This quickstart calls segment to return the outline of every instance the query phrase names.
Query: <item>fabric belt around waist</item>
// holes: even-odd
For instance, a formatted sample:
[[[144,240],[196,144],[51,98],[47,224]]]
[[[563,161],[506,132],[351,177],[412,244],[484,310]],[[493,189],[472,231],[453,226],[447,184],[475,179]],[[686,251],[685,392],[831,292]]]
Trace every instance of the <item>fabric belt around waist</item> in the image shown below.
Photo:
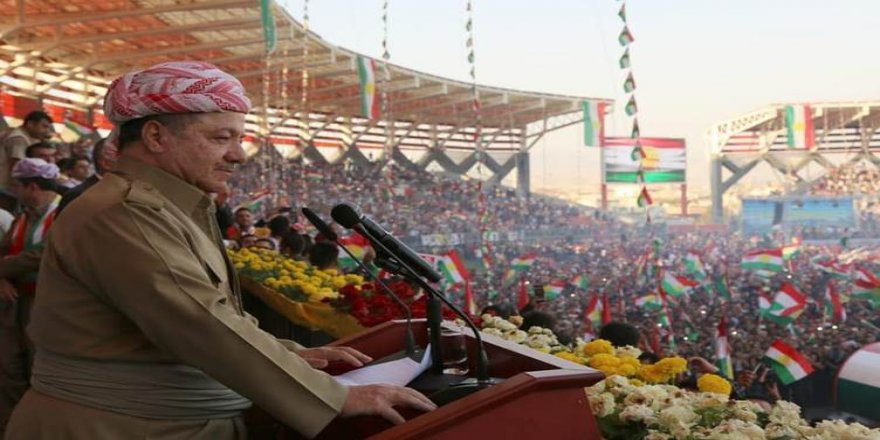
[[[31,384],[35,390],[47,395],[98,409],[144,418],[184,420],[215,419],[235,417],[251,406],[251,402],[215,380],[200,370],[183,364],[154,364],[88,360],[37,350],[34,361]]]

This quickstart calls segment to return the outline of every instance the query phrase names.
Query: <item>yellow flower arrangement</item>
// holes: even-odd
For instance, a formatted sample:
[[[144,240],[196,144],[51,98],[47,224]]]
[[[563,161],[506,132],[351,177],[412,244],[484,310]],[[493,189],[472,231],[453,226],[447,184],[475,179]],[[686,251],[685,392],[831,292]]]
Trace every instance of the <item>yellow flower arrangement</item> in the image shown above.
[[[583,353],[587,356],[593,356],[599,354],[608,354],[610,355],[614,353],[614,349],[612,345],[609,341],[601,339],[597,339],[587,343],[583,347]]]
[[[338,290],[347,285],[352,284],[359,286],[363,284],[364,280],[360,275],[342,275],[336,269],[319,270],[305,262],[297,261],[285,257],[275,251],[263,249],[250,249],[246,248],[239,251],[230,251],[229,255],[236,270],[243,275],[251,278],[271,289],[279,292],[296,301],[309,301],[318,302],[328,299],[338,299]]]
[[[582,357],[572,352],[568,351],[561,351],[554,354],[556,356],[563,359],[576,363],[583,365],[586,365],[586,360]]]
[[[722,377],[712,374],[705,374],[699,378],[697,382],[698,388],[701,392],[708,392],[722,394],[729,396],[732,391],[732,387],[730,383]]]

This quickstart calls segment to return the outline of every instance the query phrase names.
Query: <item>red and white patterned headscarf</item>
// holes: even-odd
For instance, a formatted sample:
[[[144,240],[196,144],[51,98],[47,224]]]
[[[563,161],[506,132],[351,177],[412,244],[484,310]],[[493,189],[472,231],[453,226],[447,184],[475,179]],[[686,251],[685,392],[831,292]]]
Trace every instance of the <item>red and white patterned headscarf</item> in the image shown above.
[[[159,64],[145,70],[128,73],[112,82],[105,97],[104,110],[106,118],[118,126],[125,122],[153,115],[180,113],[229,112],[248,113],[252,106],[241,83],[233,76],[208,63],[191,61],[179,61]]]

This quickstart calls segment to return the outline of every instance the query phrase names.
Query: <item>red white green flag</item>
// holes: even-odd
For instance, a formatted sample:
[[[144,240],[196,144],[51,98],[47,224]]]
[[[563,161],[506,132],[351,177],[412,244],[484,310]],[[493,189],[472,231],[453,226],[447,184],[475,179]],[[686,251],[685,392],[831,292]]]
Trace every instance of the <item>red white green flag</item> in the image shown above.
[[[663,304],[660,296],[656,294],[648,294],[639,298],[635,302],[636,306],[644,308],[648,310],[660,310],[663,306]]]
[[[856,299],[866,299],[875,302],[880,302],[880,279],[873,273],[863,268],[856,268],[854,271],[854,280],[852,292],[852,297]]]
[[[550,300],[555,299],[564,294],[569,285],[568,282],[556,280],[558,281],[553,281],[543,287],[545,299]]]
[[[537,258],[537,253],[528,253],[513,259],[511,262],[511,268],[516,271],[522,272],[523,271],[527,271],[533,265]]]
[[[843,306],[840,295],[835,287],[833,282],[830,281],[826,287],[824,299],[826,316],[834,323],[840,323],[846,320],[846,312]]]
[[[811,107],[807,105],[791,105],[785,107],[785,117],[788,147],[795,149],[813,149],[815,146],[815,134],[813,121]]]
[[[751,251],[745,254],[742,259],[741,266],[745,269],[756,271],[781,272],[784,268],[783,264],[784,262],[782,250],[780,247],[779,249],[759,249]]]
[[[806,297],[800,292],[790,283],[783,283],[779,290],[775,296],[772,304],[765,314],[767,318],[782,325],[787,325],[797,319],[804,310],[806,306]]]
[[[589,276],[581,274],[576,276],[571,280],[571,284],[576,288],[584,290],[588,288],[589,284]]]
[[[678,298],[685,294],[687,294],[695,287],[699,286],[700,283],[683,276],[676,275],[666,271],[661,283],[663,290],[668,294],[674,297]]]
[[[583,109],[584,137],[584,145],[598,147],[603,145],[604,135],[604,119],[607,103],[596,101],[583,101],[582,105]]]
[[[716,329],[714,345],[715,345],[716,357],[716,362],[721,374],[730,379],[734,379],[731,357],[731,351],[728,339],[728,333],[726,320],[723,315]]]
[[[598,294],[592,296],[585,310],[585,318],[592,324],[593,328],[597,328],[600,325],[610,322],[610,310],[608,310],[607,295],[600,298]],[[606,314],[608,319],[606,320]]]
[[[684,260],[686,271],[689,275],[693,275],[696,279],[701,280],[705,279],[707,276],[704,265],[701,258],[700,254],[694,251],[689,251],[686,256]]]
[[[377,98],[377,85],[375,71],[375,60],[358,55],[357,60],[358,66],[361,101],[361,111],[364,118],[371,119],[375,119],[379,117],[379,101]]]
[[[775,340],[765,354],[763,358],[773,369],[783,384],[788,385],[806,377],[814,371],[809,361],[800,353],[797,350],[780,340]]]
[[[444,276],[447,283],[452,284],[459,284],[464,282],[470,278],[468,272],[457,252],[454,249],[449,251],[446,255],[442,256],[437,263],[437,268]]]

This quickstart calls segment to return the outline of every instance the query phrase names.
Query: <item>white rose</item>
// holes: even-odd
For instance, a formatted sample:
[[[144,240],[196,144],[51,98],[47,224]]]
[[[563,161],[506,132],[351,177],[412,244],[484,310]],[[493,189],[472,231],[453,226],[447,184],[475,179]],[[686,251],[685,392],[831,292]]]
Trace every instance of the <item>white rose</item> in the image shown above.
[[[687,406],[674,405],[660,411],[659,419],[662,424],[671,428],[674,426],[691,424],[697,421],[699,417],[693,410],[693,409]]]
[[[521,330],[515,330],[506,334],[506,339],[521,344],[526,340],[528,336],[527,333]]]
[[[814,433],[815,438],[825,440],[825,439],[852,440],[871,440],[880,439],[880,429],[870,429],[858,423],[848,424],[840,420],[829,421],[821,421],[815,428]]]
[[[627,405],[620,415],[620,420],[624,422],[642,422],[648,425],[656,422],[656,415],[652,409],[644,405]]]
[[[654,430],[649,430],[644,440],[673,440],[674,438],[669,434]]]
[[[744,422],[740,420],[726,420],[713,429],[707,438],[722,440],[765,440],[764,430],[759,426],[752,423]]]
[[[767,437],[772,439],[777,438],[782,438],[786,437],[791,438],[800,438],[799,431],[795,427],[795,426],[777,423],[769,423],[765,429],[765,433]]]
[[[594,398],[590,398],[590,403],[593,414],[597,417],[604,417],[614,413],[615,409],[615,400],[613,395],[607,392],[599,395]]]
[[[499,329],[489,327],[491,328],[484,328],[482,331],[483,333],[499,337],[504,337],[504,335]]]

